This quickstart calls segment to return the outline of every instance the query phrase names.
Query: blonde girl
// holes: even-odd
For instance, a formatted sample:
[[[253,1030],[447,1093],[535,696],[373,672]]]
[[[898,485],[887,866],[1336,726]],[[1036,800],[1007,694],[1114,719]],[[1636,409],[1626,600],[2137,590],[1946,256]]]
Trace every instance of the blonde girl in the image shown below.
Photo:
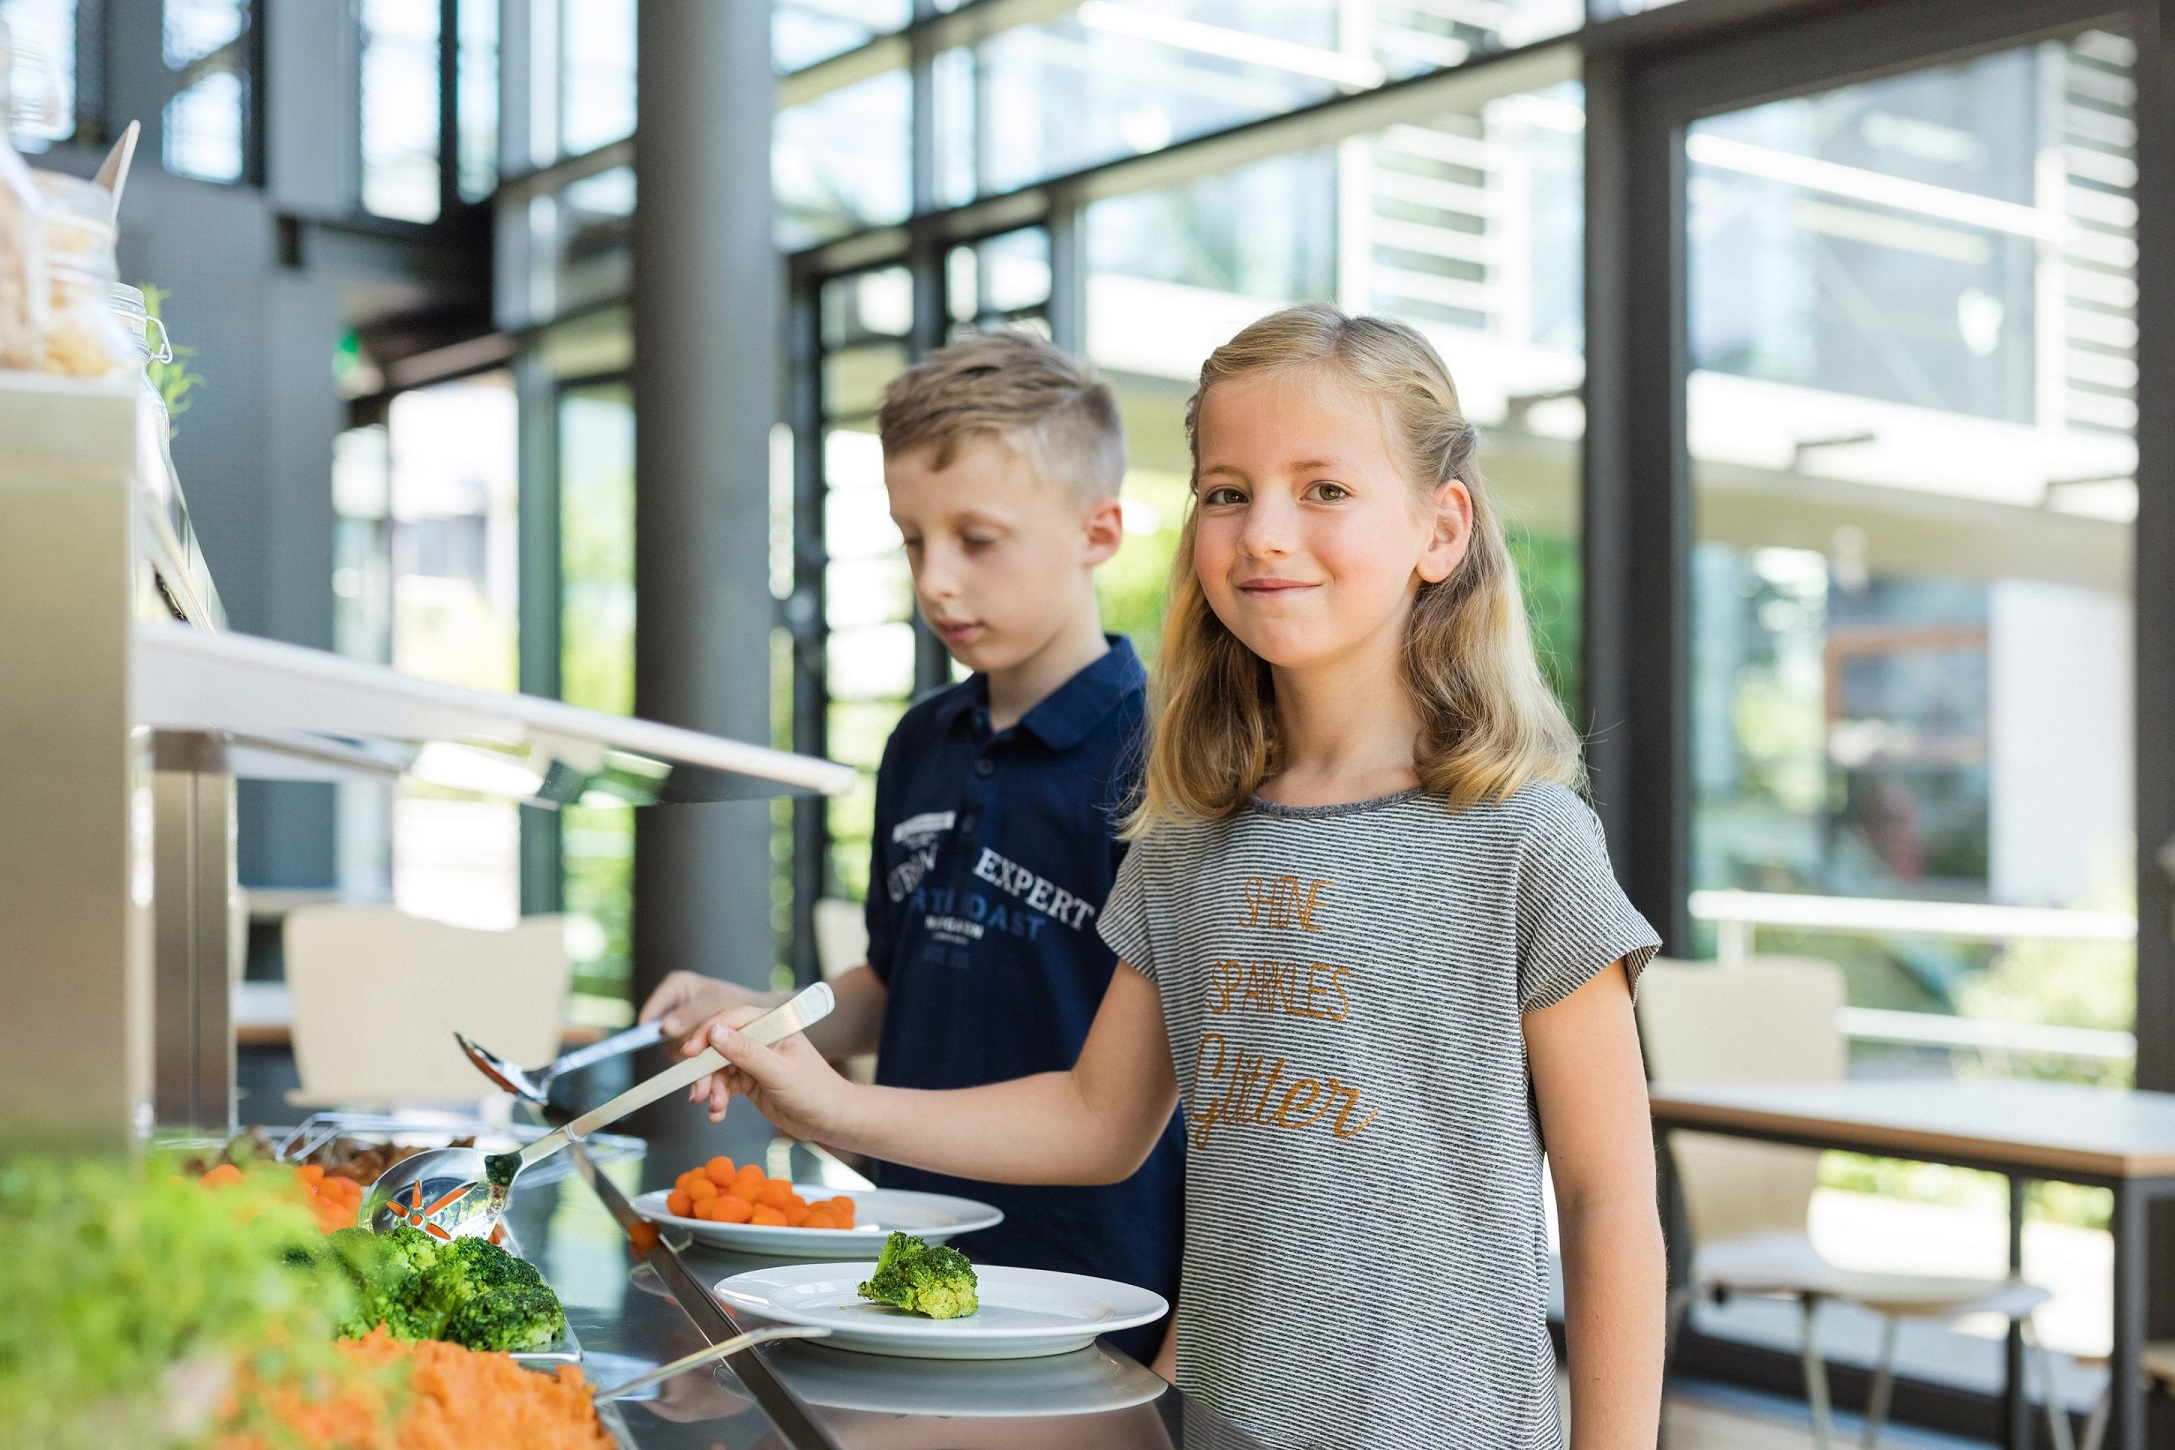
[[[1152,742],[1130,852],[1097,925],[1122,960],[1074,1069],[956,1093],[909,1092],[847,1083],[801,1040],[765,1049],[714,1021],[687,1048],[713,1041],[734,1065],[706,1085],[714,1109],[742,1092],[786,1132],[960,1177],[1031,1183],[1115,1183],[1140,1164],[1176,1107],[1187,1129],[1186,1245],[1173,1370],[1177,1384],[1271,1446],[1310,1450],[1538,1450],[1559,1445],[1541,1184],[1545,1140],[1559,1212],[1575,1450],[1648,1450],[1657,1440],[1665,1272],[1631,987],[1657,940],[1614,884],[1596,821],[1579,797],[1578,742],[1537,669],[1513,570],[1446,367],[1409,326],[1312,305],[1265,317],[1209,357],[1187,417],[1196,468],[1160,653]]]

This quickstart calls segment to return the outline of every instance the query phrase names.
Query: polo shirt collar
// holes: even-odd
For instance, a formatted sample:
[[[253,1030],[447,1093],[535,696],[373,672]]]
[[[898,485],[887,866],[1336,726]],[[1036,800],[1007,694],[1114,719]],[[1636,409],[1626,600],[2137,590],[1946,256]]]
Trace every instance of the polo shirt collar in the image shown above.
[[[1053,752],[1065,753],[1084,741],[1116,706],[1132,694],[1145,691],[1148,677],[1129,639],[1122,635],[1105,635],[1109,649],[1025,714],[1016,727],[1034,736]],[[959,690],[944,704],[942,724],[948,726],[962,713],[972,708],[986,722],[988,695],[986,676],[976,673],[967,689]]]

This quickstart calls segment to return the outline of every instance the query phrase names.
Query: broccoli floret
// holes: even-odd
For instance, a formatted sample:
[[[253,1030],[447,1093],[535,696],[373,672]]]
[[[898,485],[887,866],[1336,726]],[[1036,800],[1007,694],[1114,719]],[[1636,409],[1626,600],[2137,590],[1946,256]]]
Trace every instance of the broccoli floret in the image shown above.
[[[932,1246],[913,1236],[893,1231],[885,1241],[875,1273],[856,1290],[860,1297],[938,1319],[959,1318],[978,1311],[977,1281],[971,1264],[963,1253],[947,1246]]]
[[[402,1225],[383,1235],[360,1227],[340,1230],[327,1237],[327,1246],[355,1289],[355,1305],[338,1327],[344,1337],[361,1337],[382,1323],[394,1338],[409,1340],[436,1337],[447,1316],[427,1301],[426,1282],[439,1257],[439,1246],[425,1234]]]
[[[557,1338],[566,1325],[562,1308],[534,1266],[483,1239],[465,1238],[442,1243],[404,1224],[381,1236],[364,1229],[342,1230],[328,1237],[328,1246],[356,1288],[356,1308],[339,1325],[344,1337],[361,1337],[380,1324],[397,1340],[448,1339],[473,1349],[508,1350],[534,1347]]]
[[[518,1284],[472,1298],[448,1320],[443,1337],[475,1351],[519,1351],[539,1348],[559,1338],[566,1328],[566,1318],[560,1302],[550,1288],[539,1281],[533,1284]]]

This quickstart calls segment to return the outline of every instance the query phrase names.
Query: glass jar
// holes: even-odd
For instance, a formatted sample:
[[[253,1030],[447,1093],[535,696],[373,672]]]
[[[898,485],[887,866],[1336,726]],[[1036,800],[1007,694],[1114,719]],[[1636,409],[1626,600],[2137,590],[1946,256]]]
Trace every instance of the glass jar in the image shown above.
[[[8,86],[12,50],[4,22],[0,22],[0,370],[36,370],[41,366],[47,322],[49,284],[44,256],[42,199],[29,169],[8,139],[6,120],[11,113]]]
[[[178,505],[180,492],[170,450],[171,424],[163,394],[147,374],[150,362],[171,362],[174,354],[161,320],[149,315],[144,292],[132,286],[116,283],[110,289],[111,312],[128,344],[135,373],[140,383],[137,411],[144,424],[139,429],[139,475],[161,502],[168,505],[178,533],[185,528],[185,514]]]
[[[138,359],[111,307],[112,289],[118,283],[112,194],[95,183],[40,169],[32,172],[45,205],[43,236],[49,280],[50,315],[46,326],[44,372],[86,377],[122,375]]]

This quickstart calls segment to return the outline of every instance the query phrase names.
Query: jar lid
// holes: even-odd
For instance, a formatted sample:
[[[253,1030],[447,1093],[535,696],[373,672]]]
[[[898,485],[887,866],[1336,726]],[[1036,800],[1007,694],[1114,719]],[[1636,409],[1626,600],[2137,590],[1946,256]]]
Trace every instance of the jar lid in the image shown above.
[[[95,182],[41,168],[32,168],[32,175],[47,204],[49,215],[60,214],[73,226],[98,227],[110,234],[115,230],[113,193]]]

